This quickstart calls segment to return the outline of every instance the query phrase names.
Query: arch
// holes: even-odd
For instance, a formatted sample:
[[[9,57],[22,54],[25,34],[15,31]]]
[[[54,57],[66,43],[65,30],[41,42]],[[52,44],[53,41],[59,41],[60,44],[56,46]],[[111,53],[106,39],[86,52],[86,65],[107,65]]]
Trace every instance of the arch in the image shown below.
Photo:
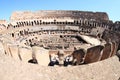
[[[42,20],[39,21],[40,25],[42,24]]]
[[[15,22],[18,24],[19,24],[19,22]]]
[[[29,26],[28,21],[26,21],[26,25]]]
[[[90,21],[88,21],[88,26],[90,26]]]
[[[95,25],[95,22],[93,22],[93,27],[97,27]]]
[[[18,27],[20,27],[19,23],[17,26]]]
[[[12,27],[15,28],[15,26]]]
[[[11,36],[14,37],[14,33],[12,33]]]
[[[37,19],[37,25],[39,25],[39,21]]]
[[[78,20],[74,20],[74,24],[77,25],[78,25],[79,21],[78,23]]]
[[[43,21],[43,24],[47,23]]]
[[[90,21],[90,27],[93,27],[93,23],[94,22]]]
[[[56,24],[56,19],[54,19],[54,24]]]
[[[19,22],[20,27],[21,26],[21,22]]]
[[[35,26],[37,23],[35,19],[34,22]]]
[[[24,26],[26,26],[26,22],[24,20]]]
[[[81,26],[85,25],[84,24],[84,20],[82,20]]]
[[[32,20],[31,22],[31,26],[34,26],[34,22]]]
[[[97,27],[97,22],[95,22],[95,27]]]
[[[85,20],[85,25],[88,26],[88,20]]]
[[[31,23],[30,20],[28,25],[31,26]]]
[[[82,20],[80,18],[80,27],[82,24]]]
[[[17,25],[14,26],[17,27]]]
[[[22,23],[22,26],[24,26],[24,22],[20,22]]]

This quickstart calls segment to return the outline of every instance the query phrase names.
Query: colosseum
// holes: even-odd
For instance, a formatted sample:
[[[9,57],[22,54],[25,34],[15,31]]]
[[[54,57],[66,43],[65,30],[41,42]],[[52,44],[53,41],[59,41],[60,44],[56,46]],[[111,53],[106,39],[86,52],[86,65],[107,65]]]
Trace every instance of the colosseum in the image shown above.
[[[11,16],[9,21],[4,20],[0,20],[0,45],[1,47],[0,52],[17,60],[24,61],[24,62],[38,64],[46,66],[52,66],[56,65],[63,66],[74,65],[78,65],[87,64],[100,61],[106,59],[107,59],[115,55],[116,53],[120,48],[120,32],[120,22],[118,21],[114,22],[111,20],[109,20],[107,13],[103,12],[94,12],[82,11],[62,10],[40,10],[42,11],[37,11],[33,12],[29,11],[19,11],[13,12]]]

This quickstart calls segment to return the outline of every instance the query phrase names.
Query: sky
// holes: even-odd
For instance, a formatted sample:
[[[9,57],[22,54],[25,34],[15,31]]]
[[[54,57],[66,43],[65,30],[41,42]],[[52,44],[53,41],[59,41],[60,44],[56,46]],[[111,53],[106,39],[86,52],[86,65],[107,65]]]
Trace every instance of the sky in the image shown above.
[[[2,19],[9,20],[9,19],[11,15],[14,11],[31,11],[46,10],[73,10],[86,11],[101,12],[107,12],[108,16],[109,14],[109,19],[115,21],[120,21],[120,0],[0,0],[0,19]]]

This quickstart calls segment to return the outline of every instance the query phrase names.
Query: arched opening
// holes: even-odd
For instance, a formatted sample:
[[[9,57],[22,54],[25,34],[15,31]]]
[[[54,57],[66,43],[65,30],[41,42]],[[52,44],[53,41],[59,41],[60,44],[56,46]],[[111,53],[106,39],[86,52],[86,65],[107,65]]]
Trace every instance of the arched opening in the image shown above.
[[[26,21],[26,25],[28,26],[28,21]]]
[[[37,25],[39,25],[39,21],[37,19]]]
[[[34,22],[35,26],[37,23],[35,19]]]
[[[42,20],[40,20],[40,26],[42,24]]]
[[[26,22],[24,22],[24,26],[26,26]]]
[[[54,24],[56,24],[56,20],[54,20]]]
[[[32,27],[34,24],[33,20],[31,23]]]

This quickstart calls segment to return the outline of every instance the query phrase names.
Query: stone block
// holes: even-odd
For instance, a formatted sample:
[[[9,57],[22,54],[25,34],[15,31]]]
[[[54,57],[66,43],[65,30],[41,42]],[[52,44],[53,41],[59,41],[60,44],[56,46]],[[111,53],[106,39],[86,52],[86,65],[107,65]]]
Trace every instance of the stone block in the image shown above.
[[[45,66],[49,66],[48,65],[50,62],[49,55],[49,51],[45,49],[40,47],[35,46],[33,47],[32,48],[33,52],[36,56],[36,58],[38,62],[38,64]]]
[[[32,50],[30,49],[23,48],[19,48],[19,53],[21,57],[21,60],[25,62],[28,62],[31,58],[32,60]]]

